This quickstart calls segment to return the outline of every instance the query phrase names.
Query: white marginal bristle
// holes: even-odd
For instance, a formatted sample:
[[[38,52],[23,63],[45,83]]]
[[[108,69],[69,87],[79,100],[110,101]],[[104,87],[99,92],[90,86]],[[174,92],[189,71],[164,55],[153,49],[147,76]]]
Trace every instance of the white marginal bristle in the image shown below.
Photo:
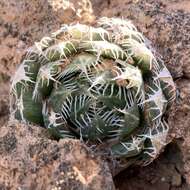
[[[28,67],[26,64],[27,61],[31,61],[33,60],[24,60],[24,61],[18,68],[15,74],[11,80],[12,84],[11,82],[11,91],[12,89],[14,93],[16,90],[16,84],[20,83],[24,85],[25,87],[27,82],[35,83],[28,75],[32,74],[33,73],[26,72],[25,69],[28,69],[29,65]]]

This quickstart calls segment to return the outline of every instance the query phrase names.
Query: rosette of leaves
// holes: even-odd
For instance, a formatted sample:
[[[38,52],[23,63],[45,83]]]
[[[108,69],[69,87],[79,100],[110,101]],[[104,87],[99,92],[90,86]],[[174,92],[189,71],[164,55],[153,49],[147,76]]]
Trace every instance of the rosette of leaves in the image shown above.
[[[171,76],[168,70],[161,59],[155,57],[151,47],[147,44],[147,40],[135,27],[130,21],[116,18],[104,18],[99,19],[95,26],[90,26],[79,24],[64,25],[49,37],[44,37],[27,51],[26,55],[21,63],[12,79],[11,92],[11,116],[24,122],[34,123],[48,128],[56,138],[77,138],[93,144],[106,144],[106,151],[110,152],[113,157],[118,158],[123,158],[127,160],[137,160],[144,164],[151,162],[159,153],[161,149],[165,144],[168,131],[168,127],[163,118],[164,113],[168,110],[175,98],[175,86]]]

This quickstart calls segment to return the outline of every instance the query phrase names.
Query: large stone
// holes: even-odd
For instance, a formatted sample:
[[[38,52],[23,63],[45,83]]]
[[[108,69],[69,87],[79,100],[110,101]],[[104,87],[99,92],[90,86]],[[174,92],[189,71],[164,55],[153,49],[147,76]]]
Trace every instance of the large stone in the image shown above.
[[[42,128],[35,126],[20,124],[16,122],[16,124],[9,125],[0,127],[0,189],[3,190],[11,189],[34,190],[34,189],[41,190],[71,190],[69,189],[78,190],[114,190],[114,186],[111,174],[106,163],[98,156],[94,155],[91,151],[87,149],[85,145],[76,140],[60,140],[59,142],[48,139],[47,131]]]

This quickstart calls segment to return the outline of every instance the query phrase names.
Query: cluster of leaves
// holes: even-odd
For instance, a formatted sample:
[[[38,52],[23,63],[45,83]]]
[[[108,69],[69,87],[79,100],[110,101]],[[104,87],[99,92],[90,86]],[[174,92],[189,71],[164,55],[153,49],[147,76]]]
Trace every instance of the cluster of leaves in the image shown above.
[[[99,19],[95,27],[79,24],[63,25],[60,30],[54,33],[49,37],[45,37],[28,50],[24,59],[17,70],[12,80],[11,91],[11,116],[25,122],[30,122],[44,126],[50,130],[57,138],[78,138],[86,142],[99,143],[106,143],[107,148],[114,157],[137,158],[145,164],[153,160],[158,154],[165,143],[168,131],[168,126],[163,120],[163,115],[170,106],[175,98],[175,86],[169,72],[160,58],[155,58],[153,51],[147,44],[147,40],[135,27],[130,21],[116,18],[104,18]]]

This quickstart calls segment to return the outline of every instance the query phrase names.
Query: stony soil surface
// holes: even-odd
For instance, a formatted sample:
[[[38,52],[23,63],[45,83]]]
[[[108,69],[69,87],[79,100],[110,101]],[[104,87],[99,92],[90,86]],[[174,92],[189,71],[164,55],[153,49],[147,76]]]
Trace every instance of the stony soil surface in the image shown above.
[[[68,1],[62,0],[33,0],[29,1],[25,0],[0,0],[0,46],[1,50],[0,57],[0,126],[7,122],[9,110],[8,105],[9,79],[14,72],[16,66],[20,61],[24,53],[24,50],[30,46],[35,40],[39,40],[44,35],[59,28],[62,23],[68,23],[72,21],[89,22],[93,22],[95,17],[104,16],[114,16],[127,18],[131,19],[152,43],[155,48],[163,57],[166,64],[173,76],[177,87],[179,96],[174,105],[168,114],[167,118],[171,131],[168,141],[174,140],[168,145],[162,155],[153,163],[145,168],[130,168],[118,175],[115,179],[116,188],[120,190],[190,190],[190,176],[190,61],[189,57],[190,53],[190,48],[189,44],[190,38],[190,4],[189,0],[106,0],[91,0],[92,8],[88,0],[72,0],[68,5]],[[13,132],[19,128],[17,127],[12,128],[0,127],[1,138],[7,134],[9,129],[12,133],[21,134],[24,132]],[[47,162],[48,169],[40,169],[38,175],[46,174],[47,171],[52,178],[53,174],[49,171],[52,169]],[[53,143],[57,146],[63,146],[64,142],[57,143],[52,141],[52,143],[48,142],[49,151],[53,151]],[[1,148],[0,155],[7,155],[5,148],[5,144],[1,144]],[[23,151],[25,142],[18,145]],[[17,175],[17,169],[13,171],[12,176]],[[49,184],[46,178],[42,178],[45,180],[44,184]],[[26,135],[29,131],[28,129],[24,129]],[[5,163],[0,161],[0,167]],[[34,135],[34,142],[38,137]],[[30,158],[29,163],[34,163]],[[26,185],[31,185],[28,180]],[[52,170],[56,172],[56,166]],[[18,165],[19,161],[14,163]],[[45,164],[45,160],[41,163]],[[108,180],[111,185],[113,183]],[[43,181],[38,182],[43,184]],[[33,136],[29,133],[31,138]],[[15,154],[10,153],[16,157]],[[4,182],[8,179],[7,177]]]

